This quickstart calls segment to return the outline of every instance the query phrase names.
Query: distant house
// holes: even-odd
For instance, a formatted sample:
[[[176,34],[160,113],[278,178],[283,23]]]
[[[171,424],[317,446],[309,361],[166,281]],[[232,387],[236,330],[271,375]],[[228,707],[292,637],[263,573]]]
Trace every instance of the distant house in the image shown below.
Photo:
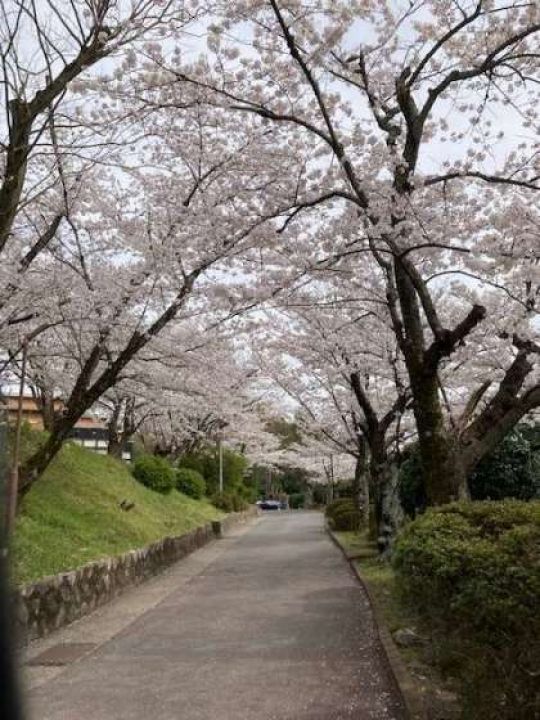
[[[108,448],[108,431],[106,426],[102,421],[91,416],[82,416],[70,433],[70,438],[76,443],[100,454],[107,454]]]
[[[27,423],[34,429],[39,430],[43,430],[43,419],[36,400],[33,396],[23,396],[22,401],[22,412],[23,422]],[[14,424],[17,420],[19,397],[14,395],[4,395],[2,399],[4,404],[7,408],[8,416],[8,420],[10,424]],[[59,399],[54,401],[54,407],[55,411],[61,411],[63,407],[63,402]]]
[[[77,444],[103,455],[107,454],[108,448],[108,430],[104,421],[89,415],[86,415],[80,418],[71,432],[70,439]],[[23,396],[22,415],[23,421],[28,423],[34,430],[43,430],[44,426],[42,416],[36,399],[32,396]],[[14,395],[4,395],[3,400],[8,412],[8,420],[10,424],[14,424],[17,418],[19,397]],[[61,411],[64,406],[63,401],[59,399],[54,401],[55,405],[55,411]],[[131,451],[127,448],[123,453],[123,459],[129,461],[131,457]]]

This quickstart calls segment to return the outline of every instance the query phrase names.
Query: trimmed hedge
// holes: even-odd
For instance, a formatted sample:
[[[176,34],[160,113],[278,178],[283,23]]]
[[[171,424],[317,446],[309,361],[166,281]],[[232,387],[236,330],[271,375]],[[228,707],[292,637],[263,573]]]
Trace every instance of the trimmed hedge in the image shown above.
[[[325,516],[329,519],[331,519],[336,511],[343,507],[349,507],[353,504],[351,498],[339,498],[334,500],[326,506],[325,511]]]
[[[175,474],[173,469],[169,463],[162,457],[151,455],[142,455],[136,459],[133,465],[132,473],[136,480],[150,489],[162,493],[170,492],[175,486]]]
[[[297,493],[294,493],[289,496],[289,507],[292,509],[296,509],[303,508],[305,504],[305,494],[301,492]]]
[[[326,507],[325,514],[331,529],[338,531],[358,531],[362,524],[363,518],[362,513],[357,510],[351,498],[340,498],[335,500]]]
[[[212,504],[217,508],[227,513],[234,512],[239,512],[247,509],[249,505],[239,494],[225,493],[221,494],[217,493],[211,497]]]
[[[540,667],[540,614],[537,607],[540,594],[540,502],[485,502],[455,503],[429,511],[406,527],[397,541],[393,561],[404,597],[431,629],[435,643],[448,668],[462,680],[466,707],[464,717],[473,719],[528,720],[540,717],[540,698],[537,673]]]
[[[195,470],[181,467],[175,470],[175,480],[177,490],[194,499],[201,499],[204,495],[206,491],[206,483],[203,476]]]

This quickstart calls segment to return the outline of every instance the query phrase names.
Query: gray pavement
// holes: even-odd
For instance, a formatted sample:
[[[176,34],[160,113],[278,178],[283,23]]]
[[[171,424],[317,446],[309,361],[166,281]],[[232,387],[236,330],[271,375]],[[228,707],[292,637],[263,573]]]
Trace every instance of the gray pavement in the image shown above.
[[[316,513],[283,513],[267,516],[231,537],[216,542],[173,567],[168,573],[134,590],[57,635],[28,649],[30,659],[58,642],[94,643],[93,650],[77,661],[60,668],[27,668],[29,720],[284,720],[402,720],[405,715],[387,669],[376,635],[367,599],[341,555],[323,531],[322,516]]]

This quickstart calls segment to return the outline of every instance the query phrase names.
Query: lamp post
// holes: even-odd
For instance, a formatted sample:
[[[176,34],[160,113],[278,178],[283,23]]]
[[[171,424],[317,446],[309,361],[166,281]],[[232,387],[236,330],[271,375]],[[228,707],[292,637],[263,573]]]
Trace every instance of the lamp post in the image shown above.
[[[214,436],[217,442],[218,460],[218,490],[220,495],[222,495],[224,491],[224,473],[223,450],[223,432],[228,424],[225,420],[219,419],[216,424],[216,431]]]
[[[218,447],[219,469],[219,494],[222,495],[223,493],[223,451],[222,436],[221,431],[218,437]]]

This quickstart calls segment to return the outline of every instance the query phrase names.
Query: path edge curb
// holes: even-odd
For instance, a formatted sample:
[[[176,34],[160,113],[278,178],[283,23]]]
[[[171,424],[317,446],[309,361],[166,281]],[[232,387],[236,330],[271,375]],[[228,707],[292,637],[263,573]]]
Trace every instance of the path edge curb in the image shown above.
[[[11,615],[16,646],[21,647],[29,645],[32,641],[44,638],[92,613],[126,592],[161,574],[173,565],[213,541],[218,541],[236,526],[257,518],[260,512],[251,506],[248,510],[230,513],[220,520],[207,523],[196,527],[182,535],[164,537],[148,545],[119,554],[91,561],[75,569],[44,577],[34,582],[14,588],[11,595]]]
[[[356,578],[366,594],[374,617],[377,635],[384,652],[386,660],[396,686],[402,698],[406,711],[408,720],[428,720],[422,692],[410,674],[388,629],[383,617],[382,611],[369,586],[355,562],[354,557],[350,557],[339,539],[329,527],[325,525],[326,531],[334,544],[339,548]]]

